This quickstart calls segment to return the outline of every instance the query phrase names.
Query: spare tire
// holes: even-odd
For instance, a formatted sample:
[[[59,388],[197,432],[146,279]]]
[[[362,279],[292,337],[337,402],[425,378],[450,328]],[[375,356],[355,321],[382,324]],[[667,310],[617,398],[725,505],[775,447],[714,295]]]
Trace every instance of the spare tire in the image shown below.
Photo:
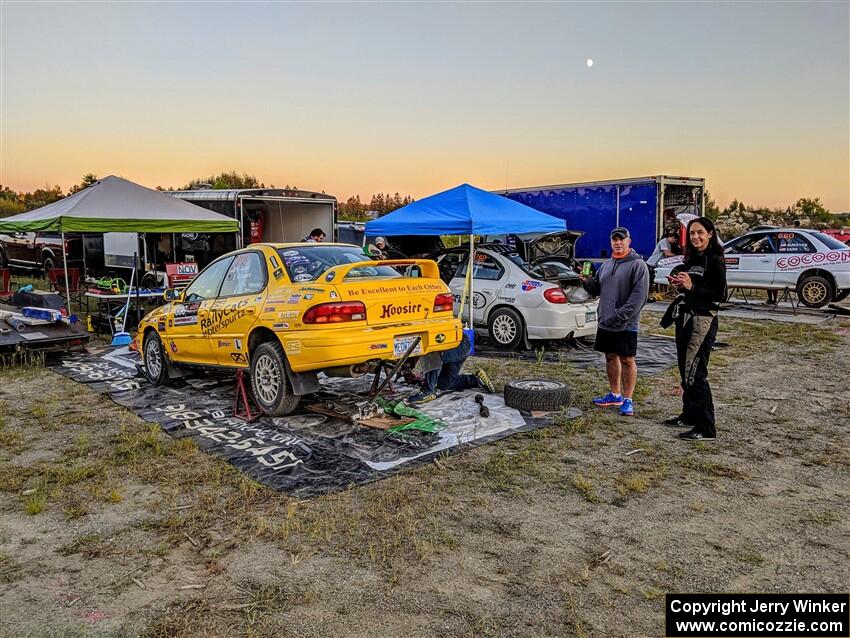
[[[556,411],[569,404],[571,395],[570,388],[564,382],[546,379],[522,379],[506,383],[504,387],[504,399],[507,406],[522,411]]]

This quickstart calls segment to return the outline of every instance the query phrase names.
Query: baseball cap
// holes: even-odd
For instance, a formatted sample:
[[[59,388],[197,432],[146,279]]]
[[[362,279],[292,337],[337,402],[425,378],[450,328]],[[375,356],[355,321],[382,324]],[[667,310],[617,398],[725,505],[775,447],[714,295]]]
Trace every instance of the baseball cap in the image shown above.
[[[630,234],[627,228],[623,227],[617,227],[612,230],[610,234],[610,238],[614,238],[617,234],[624,238],[630,238]]]

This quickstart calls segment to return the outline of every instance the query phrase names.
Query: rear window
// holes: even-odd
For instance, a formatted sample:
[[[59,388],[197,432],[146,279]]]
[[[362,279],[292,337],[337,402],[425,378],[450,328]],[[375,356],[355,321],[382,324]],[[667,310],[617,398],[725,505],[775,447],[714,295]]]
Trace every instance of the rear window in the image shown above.
[[[815,232],[811,234],[823,243],[830,249],[835,249],[839,250],[848,249],[848,246],[835,238],[831,236],[821,232]]]
[[[278,250],[290,279],[294,282],[307,282],[316,280],[333,267],[346,264],[372,261],[357,246],[326,245],[314,244],[313,245],[284,248]],[[389,266],[379,266],[365,265],[350,271],[346,279],[373,277],[400,277],[399,272]]]

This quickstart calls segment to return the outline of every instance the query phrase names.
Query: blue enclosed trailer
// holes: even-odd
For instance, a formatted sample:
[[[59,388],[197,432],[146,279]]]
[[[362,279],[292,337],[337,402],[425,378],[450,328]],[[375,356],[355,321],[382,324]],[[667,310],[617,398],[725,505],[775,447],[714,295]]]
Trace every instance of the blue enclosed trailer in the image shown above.
[[[701,215],[704,207],[705,180],[700,178],[665,176],[657,176],[512,189],[499,192],[503,195],[546,213],[564,219],[569,230],[583,231],[584,235],[576,245],[576,258],[588,260],[603,260],[610,255],[609,231],[616,226],[626,226],[632,234],[632,247],[645,258],[649,256],[667,227],[677,228],[676,215],[685,212]]]

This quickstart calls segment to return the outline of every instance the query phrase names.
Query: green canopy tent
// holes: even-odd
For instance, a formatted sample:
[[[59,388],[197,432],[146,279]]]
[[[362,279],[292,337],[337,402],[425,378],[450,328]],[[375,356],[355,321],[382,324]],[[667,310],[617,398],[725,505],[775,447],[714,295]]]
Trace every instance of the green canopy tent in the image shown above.
[[[239,225],[237,220],[142,186],[116,176],[107,176],[80,192],[35,210],[9,217],[0,220],[0,232],[59,232],[62,236],[67,308],[70,315],[70,295],[64,237],[66,233],[95,233],[118,232],[153,233],[239,233]]]

